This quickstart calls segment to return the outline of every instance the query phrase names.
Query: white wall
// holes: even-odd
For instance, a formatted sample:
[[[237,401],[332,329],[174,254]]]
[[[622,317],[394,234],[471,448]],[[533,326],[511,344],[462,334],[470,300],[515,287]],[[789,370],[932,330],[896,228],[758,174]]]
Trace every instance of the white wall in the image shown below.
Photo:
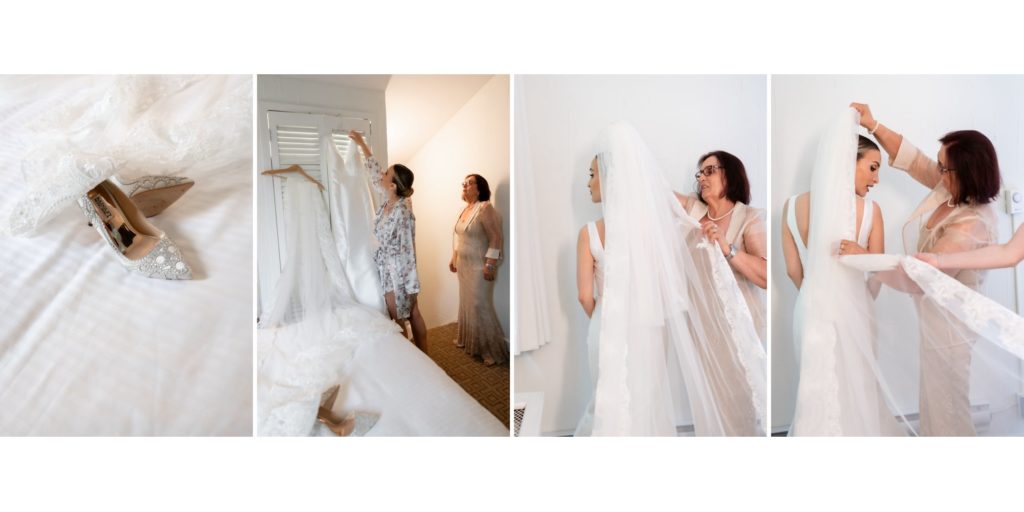
[[[782,206],[787,197],[809,190],[811,170],[821,128],[831,121],[852,101],[869,103],[877,120],[898,131],[928,155],[936,155],[940,145],[936,140],[949,131],[975,128],[988,136],[996,147],[1005,185],[1024,187],[1024,77],[936,77],[772,76],[772,188],[771,195],[772,241],[771,267],[772,289],[772,424],[776,427],[788,427],[794,408],[798,371],[792,343],[792,310],[797,291],[786,275],[781,246]],[[886,230],[886,252],[903,253],[902,224],[929,191],[902,172],[883,164],[879,184],[869,195],[882,207]],[[1006,306],[1016,310],[1015,281],[1024,286],[1014,270],[990,271],[982,292]],[[900,334],[916,339],[916,315],[907,299],[885,291],[878,299],[878,310],[911,320],[898,326]],[[1013,405],[1015,386],[997,382],[996,377],[973,372],[972,388],[1000,387],[997,402],[990,404],[995,410]],[[900,377],[911,384],[898,395],[899,407],[916,412],[916,368],[882,368],[903,372]],[[1021,425],[1014,406],[995,418],[990,433],[1020,431]],[[998,201],[1000,240],[1005,242],[1013,230],[1001,197]],[[1016,365],[1003,358],[1004,368],[1016,374]]]
[[[554,342],[515,358],[515,392],[543,391],[545,408],[541,429],[547,433],[560,433],[574,429],[589,396],[585,343],[588,320],[578,303],[575,282],[575,250],[578,231],[586,222],[600,218],[600,207],[591,202],[586,186],[590,162],[595,153],[599,132],[613,121],[626,120],[635,126],[657,156],[677,190],[691,192],[699,155],[720,148],[741,157],[751,180],[753,206],[766,208],[767,188],[766,78],[762,76],[659,76],[655,77],[595,76],[524,76],[516,85],[523,88],[524,105],[517,103],[515,108],[524,109],[530,153],[528,162],[516,162],[517,172],[533,172],[536,191],[517,190],[517,195],[533,193],[540,224],[535,242],[540,245],[544,266],[530,272],[542,272],[550,287],[551,327]]]
[[[257,76],[257,174],[255,178],[257,186],[258,274],[260,308],[267,307],[266,296],[273,292],[273,286],[281,269],[277,254],[277,237],[272,178],[258,173],[271,168],[271,163],[267,109],[347,115],[371,119],[373,133],[369,141],[374,152],[382,162],[387,161],[385,99],[384,90],[372,90],[282,76]]]
[[[501,214],[506,253],[510,253],[510,159],[509,136],[509,79],[507,75],[494,76],[422,146],[406,164],[412,169],[415,175],[413,202],[416,222],[418,270],[421,281],[420,309],[429,328],[457,321],[459,297],[458,280],[447,268],[452,254],[452,230],[465,204],[461,199],[461,184],[467,174],[478,173],[488,180],[492,194],[491,201]],[[500,269],[494,292],[494,305],[505,333],[509,333],[510,266],[505,263]]]

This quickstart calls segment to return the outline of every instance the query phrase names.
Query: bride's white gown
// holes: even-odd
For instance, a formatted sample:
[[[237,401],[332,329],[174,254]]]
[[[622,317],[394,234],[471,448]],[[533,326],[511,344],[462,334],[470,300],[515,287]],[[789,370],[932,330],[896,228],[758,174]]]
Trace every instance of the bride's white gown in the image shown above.
[[[604,251],[595,222],[587,223],[590,253],[594,260],[595,307],[592,312],[589,324],[586,344],[588,356],[589,369],[591,380],[591,390],[596,389],[597,382],[599,338],[602,304],[602,295],[604,284]],[[594,410],[594,398],[592,394],[583,417],[579,420],[574,436],[588,436],[592,434]]]
[[[807,247],[800,233],[797,220],[796,205],[798,194],[789,198],[786,206],[787,212],[786,226],[793,238],[798,250],[798,255],[802,266],[807,267]],[[873,221],[873,201],[865,197],[864,201],[863,214],[857,228],[859,232],[856,242],[863,247],[868,247],[869,239]],[[801,352],[801,328],[804,322],[805,307],[802,293],[798,292],[794,307],[793,318],[795,353],[799,356]]]
[[[815,336],[810,340],[811,346],[805,348],[802,336],[807,314],[805,295],[802,288],[794,304],[793,329],[796,352],[800,358],[800,387],[798,393],[797,409],[790,427],[790,435],[901,435],[902,431],[875,384],[874,365],[869,361],[864,365],[855,362],[865,356],[859,351],[845,351],[833,344],[836,340],[829,336],[823,337]],[[796,244],[801,264],[807,268],[807,247],[799,231],[795,207],[797,196],[793,196],[788,200],[786,225]],[[865,197],[856,242],[863,247],[867,247],[873,222],[874,202]],[[874,404],[878,421],[864,421],[859,417],[865,414],[857,410],[858,404]],[[871,300],[866,280],[862,293],[857,295],[861,300]],[[868,307],[863,310],[869,314],[864,320],[874,323],[873,309]],[[851,361],[836,361],[845,357]],[[861,375],[851,374],[856,369]],[[857,395],[863,395],[857,398],[845,398]],[[862,428],[871,424],[871,429]]]

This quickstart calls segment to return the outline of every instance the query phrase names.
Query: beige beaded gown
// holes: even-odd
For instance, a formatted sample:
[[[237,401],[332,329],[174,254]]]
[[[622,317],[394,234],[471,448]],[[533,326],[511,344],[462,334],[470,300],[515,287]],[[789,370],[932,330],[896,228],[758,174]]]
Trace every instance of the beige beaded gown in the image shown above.
[[[455,248],[457,252],[457,273],[459,284],[458,344],[469,354],[499,364],[506,362],[509,357],[508,341],[494,309],[493,296],[495,281],[485,280],[483,273],[486,253],[488,249],[488,238],[483,226],[477,217],[490,204],[482,201],[475,206],[474,210],[464,223],[460,218],[455,227]]]

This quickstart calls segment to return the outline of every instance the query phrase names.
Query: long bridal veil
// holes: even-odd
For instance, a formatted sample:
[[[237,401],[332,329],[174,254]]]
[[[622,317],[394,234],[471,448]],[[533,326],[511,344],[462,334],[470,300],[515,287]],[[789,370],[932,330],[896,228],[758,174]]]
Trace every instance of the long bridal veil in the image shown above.
[[[600,323],[597,389],[595,393],[594,435],[676,435],[675,404],[687,402],[697,435],[753,435],[764,429],[764,409],[766,396],[765,353],[729,265],[719,251],[706,242],[697,222],[686,214],[674,196],[669,181],[636,130],[624,123],[613,124],[604,132],[598,158],[606,232],[604,301]],[[684,382],[685,394],[674,384],[675,379]]]
[[[794,313],[794,329],[800,357],[800,372],[795,413],[789,435],[895,435],[901,432],[894,415],[890,411],[887,388],[878,363],[874,309],[874,303],[863,273],[842,265],[836,256],[841,239],[857,239],[855,181],[858,115],[855,110],[847,110],[832,123],[820,141],[812,175],[809,225],[804,276]]]

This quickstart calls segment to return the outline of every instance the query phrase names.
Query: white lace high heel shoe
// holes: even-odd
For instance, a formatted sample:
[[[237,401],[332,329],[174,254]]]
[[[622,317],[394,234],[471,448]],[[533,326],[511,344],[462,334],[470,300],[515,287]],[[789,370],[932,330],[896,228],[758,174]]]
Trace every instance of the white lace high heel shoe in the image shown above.
[[[122,265],[128,270],[146,277],[179,280],[193,279],[191,269],[182,259],[181,251],[164,233],[148,222],[141,211],[126,194],[109,180],[105,180],[77,200],[90,223],[113,249]]]
[[[177,200],[194,185],[194,181],[186,177],[164,176],[153,175],[141,177],[132,181],[123,182],[116,176],[111,179],[115,182],[135,204],[145,217],[151,217],[156,216]]]

